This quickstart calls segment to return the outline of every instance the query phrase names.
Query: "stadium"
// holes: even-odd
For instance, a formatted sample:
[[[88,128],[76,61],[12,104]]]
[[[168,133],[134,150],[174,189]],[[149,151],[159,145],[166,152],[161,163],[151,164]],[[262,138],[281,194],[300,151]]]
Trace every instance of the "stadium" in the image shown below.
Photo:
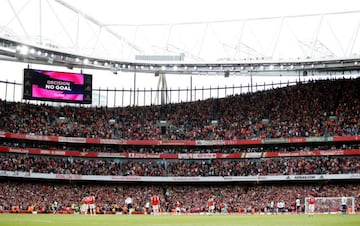
[[[20,1],[10,0],[0,3],[0,66],[3,72],[0,76],[0,225],[186,225],[271,225],[360,225],[360,197],[360,48],[359,25],[360,11],[357,4],[329,4],[321,7],[295,12],[288,2],[274,0],[272,9],[284,7],[288,12],[269,10],[257,12],[258,4],[269,4],[258,0],[240,9],[233,7],[223,17],[211,10],[221,11],[226,4],[240,6],[237,1],[211,2],[186,2],[175,11],[163,1],[122,3],[123,15],[114,16],[121,5],[109,0],[107,7],[103,2],[93,1],[86,6],[79,1],[49,0]],[[185,7],[189,17],[175,20],[177,13],[184,15]],[[137,8],[142,18],[129,16]],[[244,15],[236,16],[237,10]]]

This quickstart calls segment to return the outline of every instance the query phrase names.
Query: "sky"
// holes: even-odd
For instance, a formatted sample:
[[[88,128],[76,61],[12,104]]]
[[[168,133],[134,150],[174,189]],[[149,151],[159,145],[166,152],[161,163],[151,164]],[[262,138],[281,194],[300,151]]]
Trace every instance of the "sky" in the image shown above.
[[[181,1],[169,0],[91,0],[73,0],[68,2],[74,6],[102,21],[103,23],[108,24],[118,23],[119,24],[147,24],[180,23],[199,21],[211,21],[255,18],[279,16],[299,15],[304,14],[323,13],[349,11],[360,9],[360,2],[356,0],[345,0],[341,1],[337,0],[275,0],[183,0]],[[102,10],[98,9],[105,9],[106,13]]]
[[[336,56],[345,56],[354,52],[349,48],[354,31],[358,25],[358,14],[338,15],[323,17],[319,16],[294,18],[288,18],[281,22],[283,17],[329,13],[360,10],[360,2],[355,0],[336,1],[332,0],[305,0],[301,1],[275,0],[218,0],[174,1],[158,0],[146,1],[142,0],[126,1],[107,0],[103,1],[93,0],[86,4],[81,0],[70,1],[70,4],[91,16],[143,50],[146,54],[153,53],[161,55],[165,51],[177,53],[184,52],[187,60],[191,59],[218,60],[224,58],[237,59],[248,58],[253,55],[276,58],[303,57],[315,55],[309,50],[313,41],[317,39]],[[115,57],[126,58],[133,58],[134,51],[124,50],[123,46],[114,46]],[[241,52],[237,52],[240,42],[244,45]],[[360,50],[359,40],[354,51]],[[263,20],[271,17],[277,17],[271,20]],[[264,18],[253,22],[254,18]],[[104,41],[103,46],[110,42]]]
[[[68,3],[94,18],[103,24],[107,24],[109,28],[116,30],[128,26],[132,27],[165,24],[184,24],[196,22],[212,22],[217,21],[240,20],[254,18],[279,17],[296,15],[313,14],[360,10],[360,0],[303,0],[299,1],[291,0],[197,0],[184,0],[180,1],[166,0],[67,0]],[[191,79],[193,87],[217,87],[247,85],[251,82],[249,76],[232,76],[226,79],[222,76],[201,76],[175,75],[167,75],[168,87],[173,89],[184,88],[189,88]],[[84,70],[84,73],[93,74],[93,87],[125,89],[133,88],[134,80],[134,73],[124,73],[120,72],[116,75],[109,71],[89,70]],[[22,82],[23,70],[28,64],[22,64],[0,61],[1,74],[0,80]],[[136,88],[143,89],[157,89],[158,78],[151,74],[137,74],[136,81]],[[254,77],[253,84],[294,81],[298,77],[275,76],[277,77]],[[36,65],[31,65],[32,68],[77,72],[81,69],[68,70],[70,69]],[[4,99],[5,91],[5,85],[0,83],[0,98]],[[38,0],[30,0],[29,6],[36,10]],[[341,21],[329,21],[336,27],[344,27]],[[0,31],[9,24],[16,24],[15,22],[4,24],[0,23]],[[8,21],[1,17],[6,14],[0,10],[0,21]],[[27,25],[30,30],[37,30],[36,25]],[[344,33],[344,40],[348,40],[352,34]],[[10,87],[7,87],[7,97],[12,96]],[[11,1],[14,6],[26,1]],[[1,0],[0,9],[2,4],[7,4],[7,1]],[[314,24],[306,24],[306,26],[314,26]],[[20,96],[18,90],[15,96]],[[12,17],[11,12],[6,12]],[[28,16],[30,20],[35,18]],[[354,24],[360,23],[354,20]],[[343,37],[339,37],[341,43]],[[178,34],[174,32],[173,36]]]

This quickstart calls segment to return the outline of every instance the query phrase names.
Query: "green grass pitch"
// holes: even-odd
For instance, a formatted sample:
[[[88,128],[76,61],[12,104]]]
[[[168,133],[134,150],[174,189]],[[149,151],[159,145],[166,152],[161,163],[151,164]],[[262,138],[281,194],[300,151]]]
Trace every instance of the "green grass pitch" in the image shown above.
[[[343,216],[339,214],[335,215],[316,215],[312,217],[305,215],[228,215],[224,216],[190,215],[173,216],[169,215],[158,216],[144,215],[134,215],[130,216],[124,215],[99,215],[95,216],[75,215],[67,215],[41,214],[37,215],[25,214],[0,214],[0,226],[75,226],[173,226],[233,226],[237,225],[246,226],[360,226],[360,215],[349,215]]]

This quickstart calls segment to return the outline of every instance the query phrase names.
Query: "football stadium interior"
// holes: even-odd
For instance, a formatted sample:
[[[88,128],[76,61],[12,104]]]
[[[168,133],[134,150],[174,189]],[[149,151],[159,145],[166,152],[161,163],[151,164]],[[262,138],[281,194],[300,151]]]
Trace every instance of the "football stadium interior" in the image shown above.
[[[83,1],[47,0],[32,0],[24,1],[8,0],[0,3],[0,169],[0,222],[9,225],[186,225],[351,225],[360,225],[360,75],[360,8],[332,8],[330,3],[326,11],[309,11],[269,14],[265,13],[252,16],[207,17],[207,12],[220,1],[201,2],[202,17],[194,17],[190,8],[188,19],[172,20],[179,12],[166,10],[153,12],[153,18],[146,20],[150,6],[148,2],[139,0],[122,5],[113,1],[94,1],[85,6]],[[108,15],[116,12],[113,6],[120,7],[125,17],[135,10],[136,6],[149,7],[143,18],[114,19]],[[226,0],[222,4],[235,4],[240,7],[238,1]],[[165,1],[154,0],[154,6]],[[183,6],[177,9],[185,14]]]

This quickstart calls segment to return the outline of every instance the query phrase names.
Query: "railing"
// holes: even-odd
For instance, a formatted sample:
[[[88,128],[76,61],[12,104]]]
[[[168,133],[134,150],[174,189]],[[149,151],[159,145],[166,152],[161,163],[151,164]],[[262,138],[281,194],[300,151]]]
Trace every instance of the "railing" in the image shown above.
[[[235,95],[245,93],[250,93],[270,89],[295,85],[297,81],[280,82],[276,83],[252,84],[232,86],[215,87],[199,88],[195,87],[191,88],[183,88],[163,90],[155,89],[135,89],[108,89],[94,88],[92,94],[92,102],[91,106],[105,106],[114,107],[137,106],[142,106],[159,104],[163,94],[166,94],[166,103],[173,103],[188,102],[213,98],[223,98],[230,95]],[[22,88],[23,84],[15,81],[13,82],[7,80],[5,81],[0,81],[0,99],[9,101],[18,102],[26,101],[22,100]],[[46,104],[53,105],[63,105],[63,104],[51,102],[46,102]],[[27,101],[28,102],[37,104],[45,102],[42,101]]]

